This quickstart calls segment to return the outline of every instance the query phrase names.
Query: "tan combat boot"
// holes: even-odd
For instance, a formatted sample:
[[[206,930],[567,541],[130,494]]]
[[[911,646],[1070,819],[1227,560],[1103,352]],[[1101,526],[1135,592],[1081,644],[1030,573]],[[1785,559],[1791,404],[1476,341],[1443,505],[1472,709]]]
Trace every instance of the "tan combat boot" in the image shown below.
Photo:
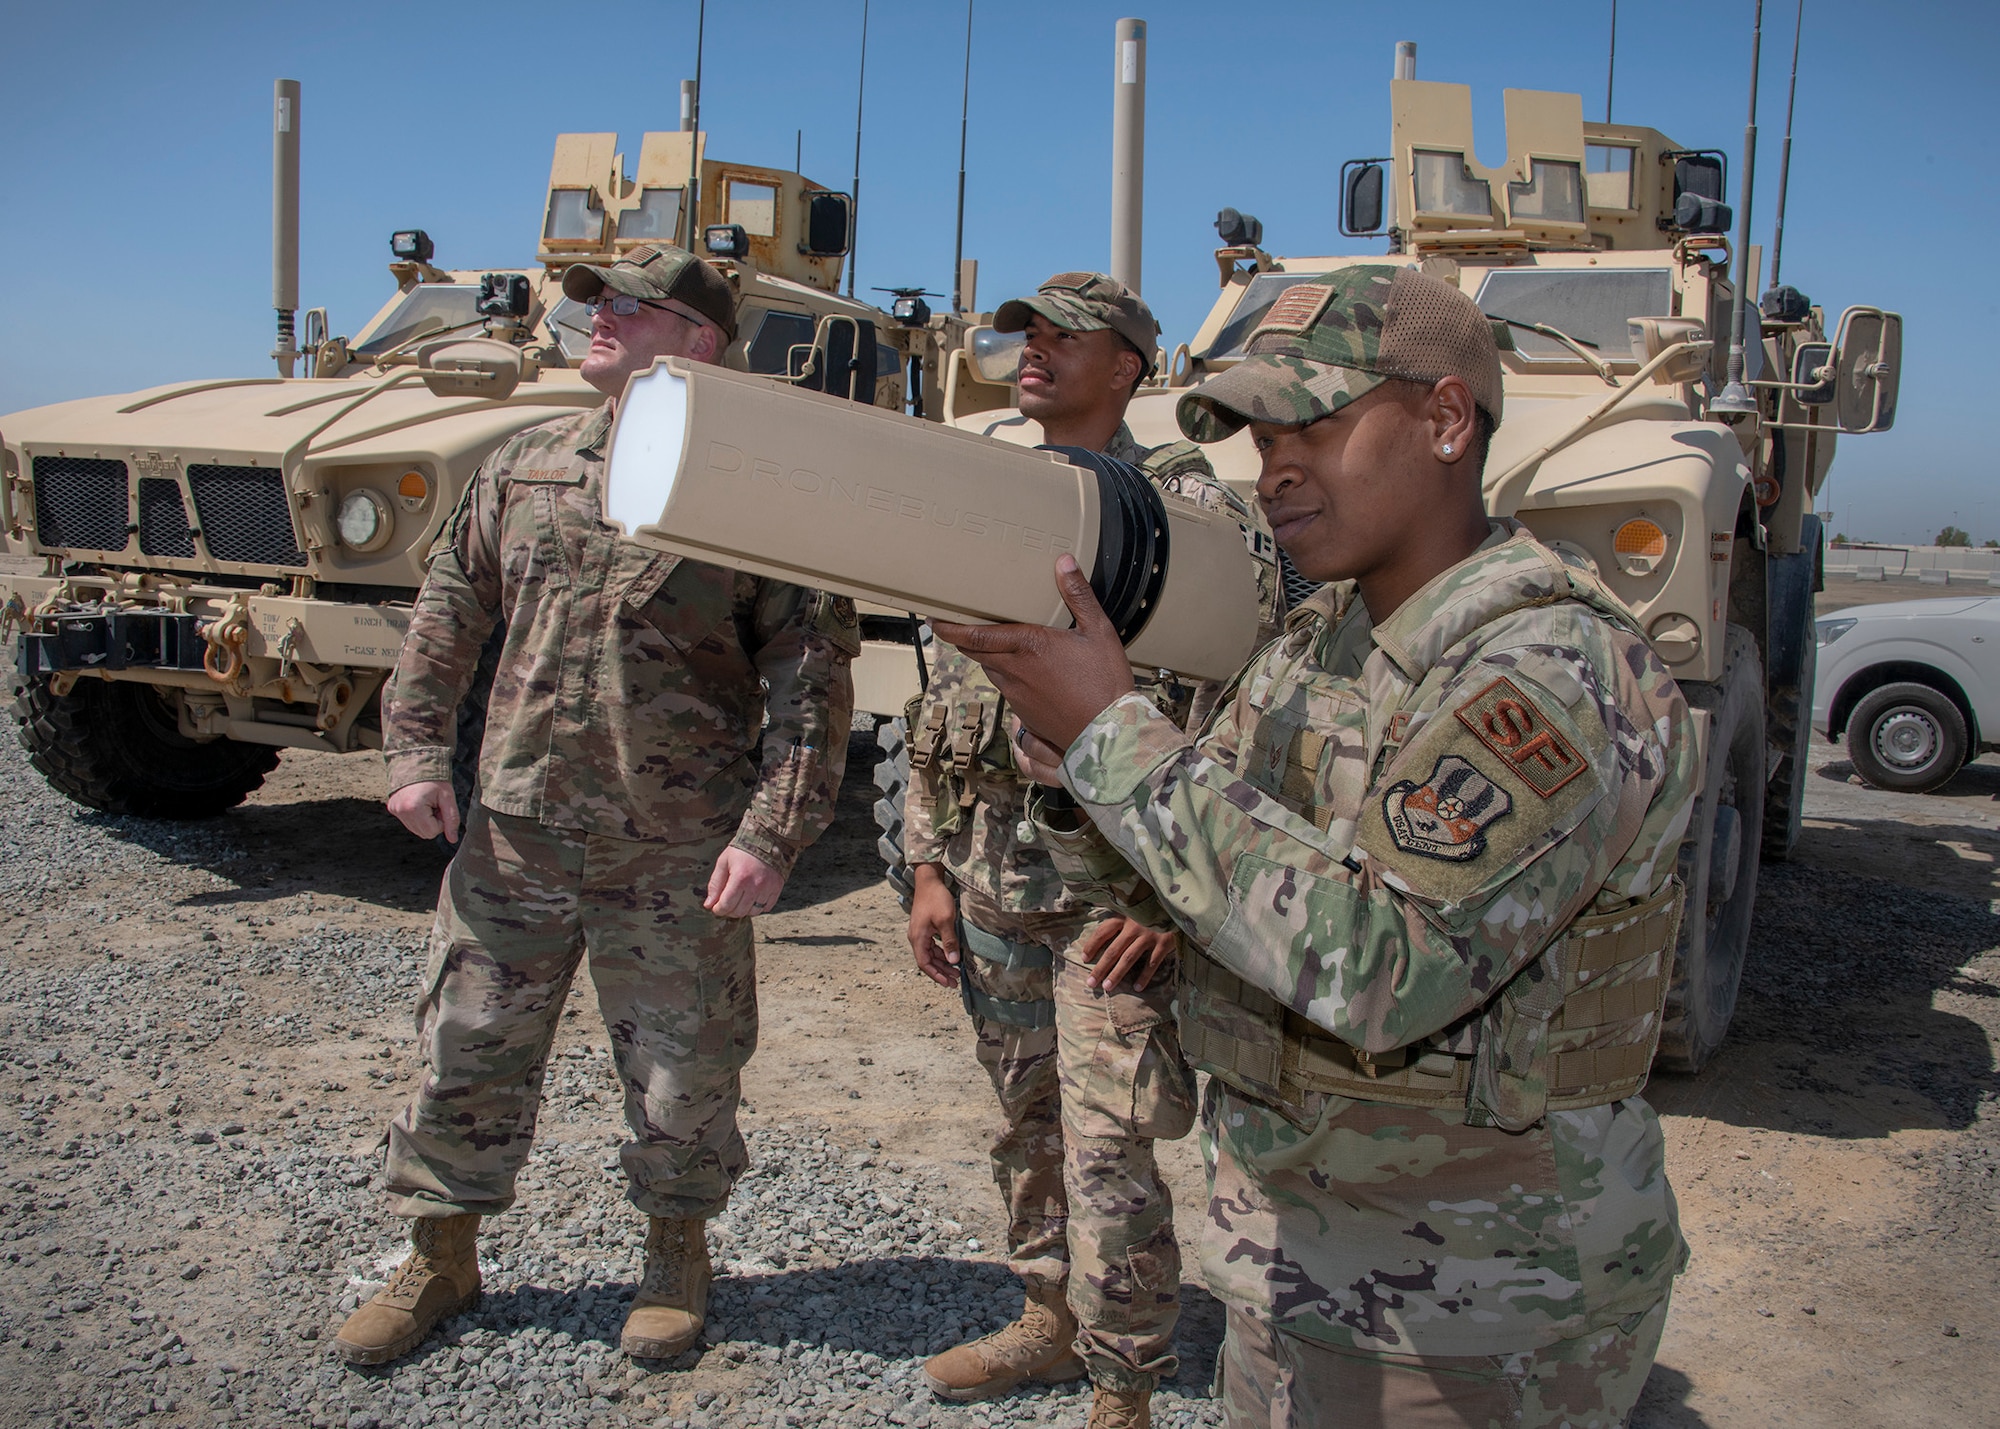
[[[1099,1385],[1094,1388],[1094,1399],[1086,1429],[1150,1429],[1150,1390],[1126,1390]]]
[[[411,1225],[412,1254],[399,1266],[385,1287],[348,1317],[333,1344],[334,1354],[351,1364],[374,1365],[397,1359],[419,1345],[444,1318],[470,1309],[478,1300],[481,1282],[475,1250],[480,1215],[463,1214],[439,1218],[416,1218]]]
[[[1060,1288],[1032,1282],[1026,1289],[1023,1312],[1017,1320],[990,1335],[953,1348],[926,1361],[923,1376],[935,1396],[957,1402],[982,1400],[1005,1394],[1026,1379],[1055,1383],[1078,1379],[1085,1369],[1071,1347],[1078,1328]]]
[[[704,1327],[712,1273],[705,1241],[705,1220],[650,1216],[644,1273],[621,1333],[621,1348],[630,1358],[661,1359],[675,1357],[697,1342]]]

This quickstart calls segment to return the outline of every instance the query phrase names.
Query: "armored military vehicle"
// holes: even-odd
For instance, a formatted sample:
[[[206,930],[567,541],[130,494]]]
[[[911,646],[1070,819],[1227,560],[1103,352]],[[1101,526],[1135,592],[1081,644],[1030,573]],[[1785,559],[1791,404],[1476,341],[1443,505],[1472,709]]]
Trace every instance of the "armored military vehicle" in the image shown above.
[[[1762,858],[1784,858],[1798,838],[1815,656],[1813,596],[1820,587],[1820,524],[1812,500],[1827,477],[1838,434],[1886,430],[1895,417],[1901,318],[1869,307],[1850,308],[1835,322],[1793,288],[1773,288],[1747,314],[1747,411],[1723,401],[1734,298],[1723,154],[1687,149],[1650,127],[1585,122],[1578,95],[1506,90],[1507,163],[1490,170],[1476,162],[1469,87],[1395,78],[1391,155],[1349,162],[1342,174],[1345,237],[1387,236],[1389,253],[1280,257],[1265,249],[1258,220],[1228,209],[1218,218],[1220,295],[1197,333],[1174,350],[1163,382],[1140,389],[1127,419],[1141,444],[1171,441],[1181,391],[1238,362],[1261,317],[1288,287],[1352,262],[1403,262],[1463,288],[1494,321],[1504,349],[1506,409],[1485,470],[1488,509],[1521,521],[1568,559],[1596,573],[1631,607],[1692,704],[1706,776],[1682,861],[1689,901],[1660,1060],[1671,1069],[1697,1069],[1720,1045],[1734,1009]],[[947,421],[1005,437],[1034,440],[1013,408],[1011,346],[981,326],[949,357]],[[1247,493],[1259,468],[1246,434],[1208,449],[1222,478]],[[898,769],[883,766],[885,855],[894,854]]]
[[[738,290],[739,331],[727,364],[887,408],[919,407],[955,320],[904,301],[900,317],[838,294],[852,223],[850,199],[795,173],[711,159],[700,134],[647,132],[630,171],[613,134],[562,134],[556,143],[533,265],[507,269],[441,269],[424,231],[393,235],[393,296],[352,338],[327,336],[323,311],[306,313],[302,347],[291,351],[291,313],[280,305],[280,375],[182,383],[0,416],[0,549],[36,574],[0,570],[0,634],[19,634],[19,734],[35,765],[63,794],[97,809],[172,818],[209,815],[240,802],[272,769],[282,747],[343,751],[380,747],[379,692],[395,660],[428,549],[481,460],[516,431],[604,400],[574,371],[589,345],[589,316],[560,287],[571,264],[607,264],[642,242],[693,242]],[[863,680],[889,660],[904,681],[914,621],[892,612],[870,614]],[[296,89],[279,82],[280,208],[285,135],[295,135]],[[468,780],[478,741],[461,739]]]

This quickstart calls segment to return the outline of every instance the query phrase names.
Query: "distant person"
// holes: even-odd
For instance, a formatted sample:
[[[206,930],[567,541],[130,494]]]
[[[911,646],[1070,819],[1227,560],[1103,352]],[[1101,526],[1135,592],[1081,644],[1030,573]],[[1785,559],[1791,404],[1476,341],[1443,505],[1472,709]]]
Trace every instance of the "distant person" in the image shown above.
[[[915,887],[908,934],[920,970],[942,985],[960,987],[1003,1118],[990,1155],[1008,1216],[1009,1263],[1025,1284],[1023,1314],[1006,1328],[933,1357],[923,1371],[935,1394],[959,1402],[999,1396],[1025,1380],[1070,1381],[1087,1372],[1095,1385],[1094,1429],[1143,1424],[1156,1383],[1173,1374],[1180,1264],[1169,1190],[1156,1169],[1154,1140],[1184,1136],[1194,1121],[1193,1083],[1182,1060],[1172,1009],[1177,934],[1161,909],[1132,920],[1067,895],[1044,850],[1021,836],[1030,786],[1012,766],[1002,698],[974,662],[940,644],[927,693],[910,725],[912,775],[904,829]],[[1142,448],[1122,420],[1136,387],[1150,374],[1160,326],[1139,295],[1101,273],[1063,273],[995,312],[995,329],[1027,334],[1018,377],[1020,413],[1039,424],[1045,443],[1103,453],[1138,465],[1166,491],[1254,520],[1190,442]],[[1148,687],[1154,699],[1184,721],[1197,690],[1162,682]]]
[[[1489,322],[1459,289],[1402,266],[1373,263],[1310,278],[1289,289],[1259,321],[1241,362],[1179,400],[1182,431],[1213,442],[1248,426],[1263,463],[1257,492],[1280,545],[1317,591],[1242,672],[1204,733],[1191,737],[1135,692],[1120,644],[1070,557],[1057,568],[1077,628],[939,626],[939,634],[982,662],[1025,725],[1018,762],[1070,791],[1084,814],[1034,825],[1075,895],[1118,904],[1149,884],[1183,930],[1182,1035],[1192,1061],[1211,1073],[1203,1108],[1211,1181],[1201,1257],[1209,1286],[1228,1306],[1221,1378],[1226,1422],[1235,1428],[1623,1425],[1647,1379],[1684,1254],[1658,1117],[1640,1096],[1656,1046],[1683,898],[1675,869],[1697,789],[1696,732],[1682,696],[1623,604],[1516,524],[1485,516],[1480,475],[1502,408],[1501,368]]]
[[[626,379],[664,355],[717,364],[736,329],[733,294],[722,274],[678,247],[644,245],[609,267],[570,267],[563,291],[592,307],[591,343],[579,373],[611,399],[595,410],[550,421],[509,439],[481,466],[436,545],[383,706],[390,810],[417,836],[459,839],[459,813],[450,778],[458,715],[489,632],[504,619],[506,637],[487,707],[477,800],[443,882],[418,1011],[424,1075],[416,1096],[389,1127],[386,1176],[394,1212],[412,1219],[412,1253],[382,1291],[348,1317],[333,1348],[346,1361],[374,1365],[407,1354],[446,1316],[472,1306],[481,1285],[474,1244],[481,1217],[508,1210],[531,1145],[548,1056],[570,983],[587,950],[632,1133],[621,1153],[630,1200],[649,1217],[644,1273],[621,1338],[627,1355],[666,1358],[697,1342],[711,1281],[703,1224],[722,1210],[747,1158],[736,1120],[740,1071],[757,1043],[752,915],[772,909],[799,853],[829,824],[844,763],[859,624],[850,602],[637,547],[600,517],[607,438]]]

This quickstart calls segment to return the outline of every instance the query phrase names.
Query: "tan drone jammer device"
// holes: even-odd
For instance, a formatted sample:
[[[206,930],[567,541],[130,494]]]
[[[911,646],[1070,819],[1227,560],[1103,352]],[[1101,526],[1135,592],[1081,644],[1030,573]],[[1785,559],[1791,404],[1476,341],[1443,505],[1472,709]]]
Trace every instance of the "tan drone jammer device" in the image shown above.
[[[715,366],[668,357],[632,377],[618,406],[605,479],[605,519],[645,546],[960,623],[1072,623],[1054,581],[1054,560],[1066,551],[1076,558],[1138,667],[1216,681],[1233,676],[1254,649],[1259,624],[1257,564],[1238,521],[1160,490],[1135,466],[1080,449],[1029,448]]]

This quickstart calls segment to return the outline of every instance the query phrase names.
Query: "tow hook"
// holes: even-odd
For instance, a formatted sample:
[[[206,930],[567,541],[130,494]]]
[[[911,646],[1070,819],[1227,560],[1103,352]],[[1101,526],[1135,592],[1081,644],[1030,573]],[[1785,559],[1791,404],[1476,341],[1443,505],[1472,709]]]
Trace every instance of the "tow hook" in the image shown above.
[[[203,669],[216,682],[226,684],[235,681],[242,673],[246,664],[245,651],[248,635],[248,619],[247,600],[240,595],[231,598],[226,614],[201,626],[201,634],[208,647],[203,656]]]

